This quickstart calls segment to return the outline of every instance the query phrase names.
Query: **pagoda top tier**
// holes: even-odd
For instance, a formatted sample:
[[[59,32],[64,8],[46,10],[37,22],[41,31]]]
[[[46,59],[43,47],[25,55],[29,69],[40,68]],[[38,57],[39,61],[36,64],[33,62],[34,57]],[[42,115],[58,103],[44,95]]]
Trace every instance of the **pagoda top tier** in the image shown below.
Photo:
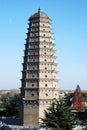
[[[46,18],[50,19],[47,14],[43,12],[41,8],[38,8],[38,12],[34,14],[30,17],[30,19],[37,18],[43,18],[41,17]]]

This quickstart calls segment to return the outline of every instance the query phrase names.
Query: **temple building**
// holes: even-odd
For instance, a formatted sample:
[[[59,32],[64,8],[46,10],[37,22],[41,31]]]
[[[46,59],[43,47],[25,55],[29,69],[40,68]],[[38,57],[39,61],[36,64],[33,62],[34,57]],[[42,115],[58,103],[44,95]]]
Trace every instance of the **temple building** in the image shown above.
[[[56,54],[55,45],[53,37],[52,29],[51,25],[51,21],[50,17],[39,8],[37,13],[33,14],[29,19],[29,24],[26,41],[24,52],[24,56],[22,76],[21,83],[21,97],[20,120],[23,125],[27,125],[31,127],[32,128],[35,126],[39,127],[40,118],[43,118],[44,116],[44,110],[46,110],[52,102],[54,100],[59,98],[58,76],[57,65],[57,59]]]

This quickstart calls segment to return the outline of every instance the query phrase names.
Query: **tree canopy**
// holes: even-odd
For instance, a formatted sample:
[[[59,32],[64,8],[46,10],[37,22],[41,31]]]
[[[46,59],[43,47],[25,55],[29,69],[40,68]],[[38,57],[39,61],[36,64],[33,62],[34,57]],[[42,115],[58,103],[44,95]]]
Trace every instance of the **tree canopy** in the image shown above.
[[[19,110],[19,94],[15,94],[12,98],[5,98],[3,101],[3,105],[6,110],[7,116],[18,116]]]
[[[74,126],[76,123],[74,115],[71,111],[70,107],[66,105],[66,103],[62,100],[61,99],[58,101],[53,102],[45,112],[45,117],[40,120],[42,120],[41,127],[44,128],[48,129],[50,128],[52,130],[71,130]]]
[[[77,112],[81,112],[85,111],[85,103],[84,102],[85,100],[81,91],[81,89],[79,85],[77,85],[77,87],[74,93],[73,100],[72,98],[73,110],[74,108]]]

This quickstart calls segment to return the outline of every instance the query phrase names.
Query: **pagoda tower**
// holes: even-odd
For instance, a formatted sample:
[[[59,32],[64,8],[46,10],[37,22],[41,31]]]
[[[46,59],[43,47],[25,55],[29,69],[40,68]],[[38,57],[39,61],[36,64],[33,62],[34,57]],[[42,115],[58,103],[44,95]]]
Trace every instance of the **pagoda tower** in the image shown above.
[[[54,99],[58,99],[59,98],[58,81],[58,75],[56,58],[55,53],[56,52],[55,47],[52,30],[51,23],[51,19],[39,8],[37,13],[36,13],[29,18],[29,26],[26,41],[24,53],[23,69],[22,73],[22,77],[21,82],[22,82],[21,89],[21,97],[20,120],[23,125],[27,125],[31,127],[32,128],[35,126],[39,127],[40,118],[43,118],[44,116],[44,109],[45,111],[50,104],[51,104]]]

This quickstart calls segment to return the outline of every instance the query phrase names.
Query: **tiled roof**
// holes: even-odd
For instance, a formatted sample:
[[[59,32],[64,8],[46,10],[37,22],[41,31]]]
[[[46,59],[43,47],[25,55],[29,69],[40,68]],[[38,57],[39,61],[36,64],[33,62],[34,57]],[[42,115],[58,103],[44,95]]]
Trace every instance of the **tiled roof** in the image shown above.
[[[49,18],[46,13],[45,13],[39,8],[37,13],[33,14],[30,18],[30,19],[38,17]]]

